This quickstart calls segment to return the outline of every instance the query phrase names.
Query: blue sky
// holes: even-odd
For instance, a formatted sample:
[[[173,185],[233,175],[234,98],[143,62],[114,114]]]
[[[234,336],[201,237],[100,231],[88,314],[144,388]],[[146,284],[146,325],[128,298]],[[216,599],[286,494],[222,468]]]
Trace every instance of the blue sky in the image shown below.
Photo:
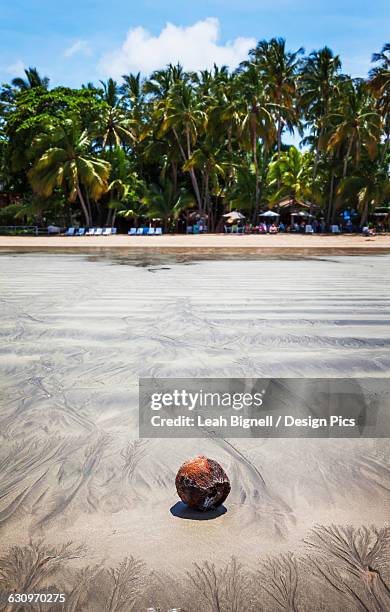
[[[52,85],[62,84],[77,86],[84,82],[106,79],[110,74],[117,78],[125,72],[141,70],[147,72],[168,62],[180,60],[189,68],[197,68],[214,62],[234,64],[243,59],[248,49],[259,39],[281,36],[286,37],[288,47],[292,49],[302,46],[309,52],[326,44],[341,55],[345,71],[355,76],[365,76],[369,68],[371,53],[378,50],[390,39],[390,2],[383,0],[364,1],[360,0],[201,0],[185,3],[181,0],[132,0],[69,0],[65,3],[45,0],[3,0],[0,25],[0,81],[7,82],[23,73],[23,66],[37,66],[40,72],[50,77]]]

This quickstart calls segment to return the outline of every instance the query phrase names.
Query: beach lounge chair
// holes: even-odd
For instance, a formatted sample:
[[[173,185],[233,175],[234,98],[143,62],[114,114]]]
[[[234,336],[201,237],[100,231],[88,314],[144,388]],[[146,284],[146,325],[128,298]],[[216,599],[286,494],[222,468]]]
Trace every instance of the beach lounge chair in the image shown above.
[[[96,228],[94,235],[96,236],[100,236],[103,235],[103,228]]]
[[[150,236],[154,236],[155,234],[155,228],[150,227],[148,231],[148,235]]]
[[[96,228],[89,228],[86,233],[86,235],[91,236],[93,236],[95,234]]]
[[[132,228],[128,231],[128,235],[131,235],[132,236],[137,234],[137,230],[136,228]]]
[[[186,231],[187,234],[192,234],[193,232],[193,226],[191,225],[192,226],[187,226]]]
[[[112,229],[110,228],[104,228],[103,231],[102,235],[107,236],[111,235],[112,231]]]
[[[143,229],[142,227],[140,228],[141,227],[137,228],[136,236],[137,234],[138,236],[143,234]]]
[[[79,228],[77,232],[78,237],[79,236],[83,236],[85,233],[85,228]]]
[[[145,228],[141,228],[143,229],[143,234],[141,235],[148,235],[149,228],[147,227],[143,227]]]
[[[314,232],[312,225],[308,224],[305,227],[305,233],[311,234],[315,233]]]
[[[64,235],[67,236],[74,236],[75,234],[75,228],[73,227],[69,227],[71,228],[68,228]]]
[[[111,233],[112,235],[117,234],[117,229],[116,227],[112,227],[111,229]]]
[[[338,234],[340,234],[340,229],[338,225],[335,224],[331,226],[331,233]]]
[[[161,236],[162,234],[162,228],[156,228],[155,230],[155,234],[153,235],[157,235],[156,236],[158,235]]]

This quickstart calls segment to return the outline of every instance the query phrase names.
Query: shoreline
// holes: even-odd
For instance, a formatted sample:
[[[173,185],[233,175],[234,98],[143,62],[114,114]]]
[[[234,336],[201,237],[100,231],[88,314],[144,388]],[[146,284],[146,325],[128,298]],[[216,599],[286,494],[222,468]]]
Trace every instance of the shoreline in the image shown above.
[[[269,256],[286,255],[314,256],[339,255],[390,254],[390,234],[384,234],[369,238],[359,235],[293,235],[289,234],[269,235],[234,235],[218,234],[192,235],[171,234],[158,237],[129,236],[124,233],[113,236],[96,237],[34,236],[0,236],[0,252],[10,252],[93,253],[97,254],[108,251],[120,254],[135,254],[140,251],[152,253],[185,253],[209,255],[265,255]]]

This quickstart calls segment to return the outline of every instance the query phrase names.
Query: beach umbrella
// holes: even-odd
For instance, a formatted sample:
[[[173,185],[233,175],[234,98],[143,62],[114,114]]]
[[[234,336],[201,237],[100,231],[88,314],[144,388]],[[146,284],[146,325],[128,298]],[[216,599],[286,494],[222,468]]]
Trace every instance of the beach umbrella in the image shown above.
[[[291,213],[291,216],[298,216],[307,218],[308,217],[312,217],[314,216],[305,211],[301,211],[297,212]]]
[[[232,212],[224,214],[223,217],[227,219],[230,222],[236,221],[240,220],[245,219],[245,216],[241,213],[237,211],[232,211]]]
[[[188,217],[190,218],[188,219],[208,219],[208,214],[202,211],[194,211],[190,213],[189,213]]]
[[[275,218],[280,216],[279,214],[273,211],[267,210],[269,211],[263,212],[265,213],[260,213],[260,215],[258,216],[264,217]]]

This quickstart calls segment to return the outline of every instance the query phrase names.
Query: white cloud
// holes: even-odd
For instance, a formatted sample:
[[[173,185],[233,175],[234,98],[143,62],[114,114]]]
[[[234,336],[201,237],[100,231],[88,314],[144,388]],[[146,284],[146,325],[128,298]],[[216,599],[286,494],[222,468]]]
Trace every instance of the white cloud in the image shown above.
[[[81,53],[84,55],[89,55],[91,54],[91,50],[88,45],[87,41],[83,40],[77,40],[77,41],[72,44],[72,45],[65,49],[64,53],[64,57],[66,58],[70,58],[77,54]]]
[[[255,39],[240,37],[224,44],[219,44],[220,32],[220,25],[217,18],[208,18],[187,27],[177,26],[168,22],[158,36],[154,36],[142,26],[130,29],[122,46],[107,54],[102,57],[99,64],[99,70],[108,76],[118,78],[125,73],[141,71],[146,74],[156,69],[165,67],[167,64],[180,62],[186,70],[198,70],[212,67],[215,62],[218,66],[225,65],[234,68],[246,57],[249,49],[254,47],[256,43]]]

